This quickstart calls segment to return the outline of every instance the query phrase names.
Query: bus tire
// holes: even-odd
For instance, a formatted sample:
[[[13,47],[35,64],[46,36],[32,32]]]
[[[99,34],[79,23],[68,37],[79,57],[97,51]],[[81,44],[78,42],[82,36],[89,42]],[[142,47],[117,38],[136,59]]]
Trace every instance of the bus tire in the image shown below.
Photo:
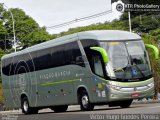
[[[25,97],[21,99],[21,105],[22,113],[27,114],[37,114],[38,113],[38,109],[37,108],[33,108],[29,106],[29,102],[27,98],[28,97]]]
[[[129,105],[131,105],[133,100],[124,100],[126,101],[121,101],[120,106],[122,108],[127,108],[131,106]]]
[[[81,110],[84,111],[89,111],[94,109],[94,106],[91,102],[90,104],[89,97],[86,91],[82,91],[80,94],[79,101]]]
[[[60,112],[64,112],[68,109],[68,105],[64,105],[60,106],[55,106],[51,107],[51,111],[52,110],[57,113]]]

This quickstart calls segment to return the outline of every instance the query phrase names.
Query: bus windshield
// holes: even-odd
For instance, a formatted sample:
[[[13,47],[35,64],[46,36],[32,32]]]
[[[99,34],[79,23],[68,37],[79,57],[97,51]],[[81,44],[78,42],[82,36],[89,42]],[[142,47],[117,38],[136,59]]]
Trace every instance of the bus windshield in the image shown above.
[[[144,44],[142,40],[137,40],[139,41],[132,41],[114,42],[101,42],[100,44],[107,52],[109,57],[109,61],[106,65],[106,70],[109,77],[127,81],[133,81],[145,78],[151,76],[151,70],[148,55],[145,48]]]

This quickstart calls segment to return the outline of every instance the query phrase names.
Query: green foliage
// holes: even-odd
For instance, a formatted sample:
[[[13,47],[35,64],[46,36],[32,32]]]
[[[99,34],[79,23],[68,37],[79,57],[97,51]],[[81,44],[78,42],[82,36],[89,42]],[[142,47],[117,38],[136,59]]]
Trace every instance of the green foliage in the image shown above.
[[[153,37],[154,35],[156,40],[160,40],[160,28],[150,31],[150,33]]]
[[[4,99],[2,87],[2,84],[0,82],[0,104],[3,104],[4,103]]]
[[[36,44],[49,40],[51,37],[47,31],[46,33],[46,29],[39,27],[39,26],[36,22],[35,20],[34,20],[30,17],[25,14],[23,10],[16,8],[18,9],[13,9],[14,14],[16,21],[15,23],[16,35],[17,40],[21,43],[21,46],[31,46],[35,44]]]
[[[6,54],[3,50],[0,50],[0,58],[2,58],[2,56]],[[0,84],[2,80],[1,79],[1,60],[0,63]]]
[[[0,58],[6,54],[3,50],[0,50]]]
[[[27,33],[29,34],[23,38],[24,42],[25,45],[30,46],[43,42],[47,41],[47,40],[51,39],[51,36],[49,35],[48,34],[44,29],[40,29],[36,31],[32,31],[31,33]]]
[[[126,21],[124,22],[125,21],[113,20],[115,21],[109,22],[101,23],[89,25],[90,26],[79,27],[75,28],[71,28],[66,32],[62,32],[58,35],[56,36],[62,36],[75,33],[84,31],[95,30],[128,30],[128,26],[126,25]]]
[[[32,45],[46,41],[52,38],[52,36],[43,28],[38,25],[38,23],[29,16],[25,14],[25,13],[22,9],[16,8],[12,9],[10,9],[14,17],[15,27],[16,41],[19,45],[19,47],[17,48],[32,46]],[[10,12],[1,7],[0,8],[0,12],[3,12],[3,16],[6,18],[2,20],[0,20],[0,41],[1,43],[0,48],[4,50],[6,49],[4,48],[11,48],[11,47],[13,43],[13,20],[12,20]],[[3,24],[6,19],[7,21],[3,26]],[[7,43],[6,41],[7,39]]]
[[[3,22],[0,18],[0,47],[1,49],[5,49],[5,43],[6,43],[5,39],[8,33],[7,34],[7,29],[6,28],[3,24]],[[8,46],[9,46],[9,45],[8,44]]]
[[[135,12],[131,12],[131,19],[132,31],[133,31],[137,33],[148,33],[153,30],[157,29],[157,27],[160,27],[160,16],[158,12],[153,14],[152,12],[144,12],[140,13]],[[104,23],[93,24],[88,26],[74,28],[70,28],[67,32],[62,32],[58,35],[56,36],[62,36],[78,32],[92,30],[111,30],[109,29],[116,30],[122,30],[129,31],[128,13],[129,12],[126,12],[121,15],[119,20],[117,19],[116,19],[111,22],[107,22],[107,21]]]

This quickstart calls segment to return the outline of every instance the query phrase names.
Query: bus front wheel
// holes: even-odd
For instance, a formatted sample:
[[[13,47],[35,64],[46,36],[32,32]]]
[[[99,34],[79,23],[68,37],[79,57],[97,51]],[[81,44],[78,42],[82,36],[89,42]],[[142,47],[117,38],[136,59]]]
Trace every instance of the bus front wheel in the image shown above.
[[[26,114],[37,114],[38,113],[38,109],[30,107],[29,105],[29,101],[28,101],[27,97],[25,97],[21,99],[21,108],[23,113]]]
[[[79,100],[81,109],[83,111],[89,111],[94,109],[94,106],[91,102],[90,104],[89,97],[86,91],[82,91],[80,94]]]
[[[133,100],[124,100],[126,101],[122,101],[120,104],[121,109],[122,108],[127,108],[131,106],[129,105],[131,105]]]

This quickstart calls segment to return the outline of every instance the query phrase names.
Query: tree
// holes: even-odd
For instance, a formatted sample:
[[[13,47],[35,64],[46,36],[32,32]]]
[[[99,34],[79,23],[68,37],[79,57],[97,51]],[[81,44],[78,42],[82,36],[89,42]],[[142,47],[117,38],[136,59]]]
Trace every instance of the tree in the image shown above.
[[[9,47],[11,46],[8,44],[7,45],[8,41],[6,39],[6,37],[8,34],[6,29],[4,25],[3,26],[3,22],[4,21],[0,20],[0,48],[4,50]]]
[[[48,34],[44,28],[40,28],[27,34],[27,36],[24,36],[23,39],[24,46],[30,46],[44,42],[51,39],[52,38],[51,35]]]
[[[25,14],[25,13],[22,9],[16,8],[15,8],[10,9],[14,17],[15,22],[15,26],[16,42],[19,46],[17,49],[23,48],[34,45],[35,44],[43,42],[48,40],[51,39],[51,35],[43,28],[38,25],[34,19],[29,16]],[[4,22],[0,22],[0,42],[3,43],[3,44],[1,44],[0,48],[4,50],[4,42],[5,38],[6,38],[8,45],[7,43],[7,48],[11,47],[11,46],[13,43],[13,24],[11,16],[9,12],[3,8],[4,9],[0,9],[0,10],[4,10],[3,15],[7,21],[6,23],[5,21],[5,25],[1,24]]]
[[[21,44],[19,45],[23,47],[26,46],[32,46],[32,45],[40,43],[48,40],[51,39],[51,35],[47,32],[45,28],[41,28],[36,21],[32,19],[32,18],[25,14],[26,13],[22,10],[17,8],[12,10],[14,11],[13,12],[15,17],[16,23],[15,21],[16,36],[16,40]]]
[[[5,52],[2,50],[0,50],[0,57],[1,59],[4,54],[5,56]],[[0,63],[0,83],[1,81],[1,61]]]

